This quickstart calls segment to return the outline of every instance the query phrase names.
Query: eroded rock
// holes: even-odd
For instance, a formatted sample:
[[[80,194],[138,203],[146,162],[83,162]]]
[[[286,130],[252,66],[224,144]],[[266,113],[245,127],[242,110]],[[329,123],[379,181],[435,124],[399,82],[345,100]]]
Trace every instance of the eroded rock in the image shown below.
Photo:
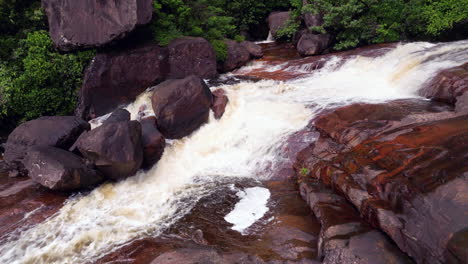
[[[135,174],[141,166],[143,161],[142,136],[141,124],[137,121],[128,121],[126,122],[117,122],[105,124],[88,132],[82,134],[75,145],[83,156],[93,162],[98,170],[104,174],[108,179],[118,180],[126,178]]]
[[[145,168],[149,168],[158,162],[162,156],[166,144],[164,136],[161,134],[157,128],[157,122],[155,117],[146,117],[140,121],[142,128],[142,133],[143,159],[143,165]]]
[[[43,0],[42,3],[47,15],[49,24],[49,31],[55,45],[60,49],[64,51],[87,48],[101,47],[115,40],[123,38],[135,29],[138,25],[142,25],[151,22],[153,8],[152,8],[152,0],[105,1],[90,0],[86,1],[64,0]]]
[[[244,41],[240,43],[245,49],[247,49],[250,54],[251,58],[259,58],[263,57],[263,51],[261,46],[250,41]]]
[[[180,139],[190,134],[208,121],[209,111],[213,100],[211,92],[209,88],[201,78],[196,76],[190,76],[184,79],[166,81],[154,87],[154,92],[152,98],[152,105],[158,124],[158,128],[165,137],[171,139]]]
[[[187,77],[191,75],[195,75],[201,78],[207,79],[216,77],[217,73],[216,55],[214,49],[208,41],[202,38],[196,37],[183,37],[172,41],[168,46],[169,54],[169,67],[170,69],[168,79],[178,79]]]
[[[279,30],[285,26],[287,22],[290,18],[290,16],[289,12],[274,12],[269,15],[268,19],[269,27],[271,33],[276,39],[278,30]]]
[[[68,149],[84,131],[89,130],[90,126],[88,123],[77,117],[71,116],[54,116],[50,117],[42,117],[35,120],[29,121],[17,127],[9,136],[5,146],[4,158],[7,163],[15,167],[22,168],[23,166],[23,160],[30,147],[35,146],[51,146],[64,149]]]
[[[301,56],[309,56],[321,54],[324,50],[328,48],[328,46],[330,39],[329,35],[325,34],[318,34],[306,33],[301,36],[297,45],[297,49],[299,54],[301,54]]]
[[[63,191],[67,191],[76,190],[95,185],[103,181],[104,177],[93,168],[91,164],[87,164],[85,160],[74,154],[64,150],[52,147],[42,146],[29,149],[24,162],[30,178],[44,186],[52,190]]]
[[[225,95],[225,91],[222,89],[218,89],[214,91],[213,92],[213,104],[211,107],[214,113],[214,117],[219,120],[223,115],[225,111],[227,105],[229,101],[228,97]]]
[[[245,65],[250,59],[250,54],[249,52],[244,46],[237,42],[232,40],[226,40],[225,42],[227,46],[227,56],[225,60],[222,64],[220,64],[218,68],[219,68],[220,72],[228,72]]]
[[[95,57],[85,72],[83,84],[80,91],[79,104],[75,114],[86,120],[92,119],[106,114],[121,106],[132,102],[143,92],[148,88],[165,80],[168,70],[168,60],[167,49],[154,45],[146,45],[141,47],[110,52],[100,53]]]
[[[131,115],[129,111],[121,108],[116,110],[103,122],[103,124],[119,122],[128,121],[130,121],[131,117]]]

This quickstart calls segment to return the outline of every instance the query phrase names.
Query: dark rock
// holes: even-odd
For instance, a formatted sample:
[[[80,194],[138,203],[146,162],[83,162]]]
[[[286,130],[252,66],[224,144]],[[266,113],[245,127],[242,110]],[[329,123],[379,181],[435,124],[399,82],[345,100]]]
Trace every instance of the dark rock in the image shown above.
[[[285,26],[287,22],[290,18],[290,16],[289,12],[273,12],[269,15],[268,20],[269,26],[272,36],[276,38],[278,30]]]
[[[412,261],[395,246],[390,239],[378,230],[372,228],[359,217],[359,213],[342,197],[336,194],[318,181],[306,180],[300,184],[301,196],[308,202],[310,207],[321,224],[319,244],[319,257],[323,258],[322,264],[358,263],[363,264],[384,263],[412,263]]]
[[[456,101],[455,111],[460,114],[468,114],[468,92],[466,92],[462,95],[457,97],[457,103]]]
[[[263,51],[261,46],[249,41],[244,41],[240,43],[250,54],[251,58],[259,58],[263,57]]]
[[[184,79],[166,81],[154,87],[154,93],[152,97],[152,105],[158,124],[158,128],[165,137],[171,139],[180,139],[190,134],[197,129],[203,124],[207,122],[209,117],[209,111],[213,101],[211,92],[208,87],[202,79],[196,76],[190,76]]]
[[[240,67],[244,66],[250,59],[250,54],[248,50],[241,44],[235,41],[231,40],[226,40],[225,42],[227,46],[227,56],[223,64],[218,67],[220,72],[228,72]]]
[[[323,22],[323,19],[321,15],[317,14],[313,14],[306,12],[308,13],[303,14],[303,19],[307,28],[307,29],[311,30],[314,27],[322,26]]]
[[[54,116],[50,117],[42,117],[35,120],[29,121],[19,126],[9,135],[8,140],[5,146],[5,151],[4,158],[6,162],[19,168],[23,168],[22,163],[24,158],[30,147],[35,146],[51,146],[59,148],[68,149],[83,132],[90,129],[90,125],[86,122],[77,117],[71,116]]]
[[[108,179],[118,180],[126,178],[135,174],[141,166],[143,161],[142,138],[142,130],[139,121],[128,121],[124,122],[108,123],[88,132],[83,133],[77,141],[76,146],[82,155],[94,163],[97,169],[103,173]]]
[[[301,36],[301,37],[297,45],[297,49],[299,54],[301,54],[301,56],[308,56],[317,55],[321,53],[327,48],[328,48],[329,40],[329,35],[323,34],[316,34],[306,33]]]
[[[444,70],[439,73],[419,91],[420,95],[431,99],[437,101],[445,102],[451,104],[455,104],[457,100],[457,97],[462,95],[468,91],[468,63],[464,63],[466,64],[460,66]]]
[[[82,159],[78,156],[64,150],[53,147],[42,146],[40,147],[34,147],[29,150],[25,159],[25,166],[31,179],[52,190],[65,191],[75,190],[95,185],[103,181],[104,177],[100,173],[95,170]]]
[[[208,41],[202,38],[196,37],[183,37],[172,41],[168,46],[169,52],[169,65],[170,71],[168,79],[178,79],[187,77],[191,75],[195,75],[201,78],[213,78],[217,76],[216,65],[216,55],[214,49]]]
[[[468,207],[468,197],[463,194],[468,192],[466,181],[468,152],[466,143],[468,139],[468,115],[458,116],[447,106],[443,107],[435,102],[411,100],[400,100],[379,105],[359,104],[343,107],[319,117],[315,124],[320,133],[319,139],[299,154],[295,169],[307,168],[310,176],[318,179],[346,197],[359,211],[362,217],[369,223],[387,233],[398,246],[418,263],[447,263],[451,259],[463,258],[461,251],[453,248],[448,243],[456,234],[467,228],[468,216],[463,213]]]
[[[219,120],[223,115],[225,111],[227,105],[229,101],[228,97],[225,95],[225,91],[222,89],[217,89],[212,93],[213,95],[213,104],[211,107],[214,113],[214,117]]]
[[[102,123],[105,124],[117,122],[130,121],[131,117],[131,116],[130,112],[125,109],[123,109],[121,108],[116,110]]]
[[[262,264],[267,263],[263,261],[263,260],[256,256],[248,255],[247,254],[238,252],[234,253],[223,253],[219,252],[212,248],[208,247],[202,247],[198,248],[187,248],[179,249],[165,253],[159,256],[150,263],[153,264],[195,264],[200,263],[207,264],[230,263]]]
[[[164,149],[166,145],[165,139],[162,135],[157,128],[156,119],[155,117],[146,117],[140,121],[142,128],[142,135],[143,157],[144,157],[143,161],[143,165],[145,168],[149,168],[158,162],[162,156]]]
[[[167,49],[154,45],[146,45],[146,46],[125,50],[98,54],[93,60],[86,70],[82,87],[80,92],[79,105],[76,111],[76,115],[81,117],[86,120],[92,119],[106,114],[112,111],[118,107],[132,102],[143,92],[148,88],[165,80],[168,71],[167,60]]]
[[[60,0],[43,0],[42,4],[46,12],[48,18],[50,35],[56,46],[63,51],[68,51],[76,49],[99,47],[103,46],[113,41],[124,37],[134,30],[136,26],[145,24],[151,21],[153,8],[151,0],[132,0],[120,2],[112,1],[98,1],[94,0],[88,1]]]

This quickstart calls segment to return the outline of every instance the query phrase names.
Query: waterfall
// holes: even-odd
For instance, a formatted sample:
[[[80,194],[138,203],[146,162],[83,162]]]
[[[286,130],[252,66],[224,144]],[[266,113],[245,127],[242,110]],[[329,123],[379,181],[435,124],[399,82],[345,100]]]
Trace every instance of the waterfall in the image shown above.
[[[280,67],[285,71],[303,71],[307,74],[300,78],[283,82],[268,80],[256,82],[243,82],[232,85],[222,85],[231,100],[221,121],[210,117],[209,122],[191,135],[181,140],[171,141],[159,163],[149,171],[142,171],[133,177],[117,183],[107,183],[86,194],[77,195],[69,199],[59,212],[45,221],[14,236],[0,246],[0,263],[83,263],[92,261],[136,238],[158,235],[190,211],[199,199],[213,191],[217,183],[243,178],[267,180],[274,171],[275,164],[283,158],[280,149],[285,140],[293,133],[304,128],[315,115],[324,109],[357,102],[382,102],[393,99],[417,97],[417,90],[439,70],[459,65],[468,61],[468,41],[441,44],[417,43],[401,44],[383,56],[372,58],[358,56],[346,59],[336,57],[328,61],[322,69],[313,71],[304,66],[293,68],[286,63]],[[140,96],[135,103],[127,107],[132,113],[132,118],[136,118],[141,104],[148,104],[149,92]],[[264,62],[258,66],[265,67]]]

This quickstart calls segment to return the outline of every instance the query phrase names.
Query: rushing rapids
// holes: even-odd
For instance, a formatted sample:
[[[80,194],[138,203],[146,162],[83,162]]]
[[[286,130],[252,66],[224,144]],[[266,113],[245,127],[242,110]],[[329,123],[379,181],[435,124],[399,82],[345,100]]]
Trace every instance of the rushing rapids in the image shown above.
[[[210,122],[187,138],[171,142],[158,164],[149,171],[141,171],[136,176],[117,183],[107,183],[89,193],[85,193],[69,198],[59,212],[39,224],[11,234],[8,239],[0,244],[0,263],[82,263],[91,262],[120,247],[135,238],[157,236],[191,211],[197,201],[217,191],[217,186],[246,178],[261,181],[273,178],[287,158],[281,150],[288,137],[307,126],[314,116],[326,109],[358,102],[383,102],[388,100],[417,97],[417,90],[438,71],[468,62],[468,41],[441,44],[419,43],[400,44],[394,47],[386,47],[380,56],[356,56],[346,53],[333,56],[324,56],[317,59],[299,59],[271,62],[267,57],[223,77],[228,78],[237,75],[253,76],[258,78],[281,77],[274,80],[244,81],[230,85],[222,85],[230,100],[223,118],[219,120],[210,117]],[[133,104],[126,106],[136,120],[142,105],[148,105],[150,92],[142,94]],[[94,121],[97,126],[103,118]]]

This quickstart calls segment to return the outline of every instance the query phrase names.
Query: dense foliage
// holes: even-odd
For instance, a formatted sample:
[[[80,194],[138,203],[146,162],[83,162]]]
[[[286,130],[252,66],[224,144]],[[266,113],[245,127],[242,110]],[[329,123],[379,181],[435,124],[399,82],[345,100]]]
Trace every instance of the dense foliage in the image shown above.
[[[336,38],[334,48],[338,50],[351,48],[362,45],[403,40],[437,40],[447,31],[451,30],[456,23],[466,23],[468,19],[468,1],[463,0],[359,0],[309,0],[307,5],[295,4],[295,12],[322,14],[324,19],[324,26],[312,29],[321,32],[327,32]],[[290,36],[293,27],[297,27],[300,21],[293,16],[291,22],[280,32],[286,37]]]

